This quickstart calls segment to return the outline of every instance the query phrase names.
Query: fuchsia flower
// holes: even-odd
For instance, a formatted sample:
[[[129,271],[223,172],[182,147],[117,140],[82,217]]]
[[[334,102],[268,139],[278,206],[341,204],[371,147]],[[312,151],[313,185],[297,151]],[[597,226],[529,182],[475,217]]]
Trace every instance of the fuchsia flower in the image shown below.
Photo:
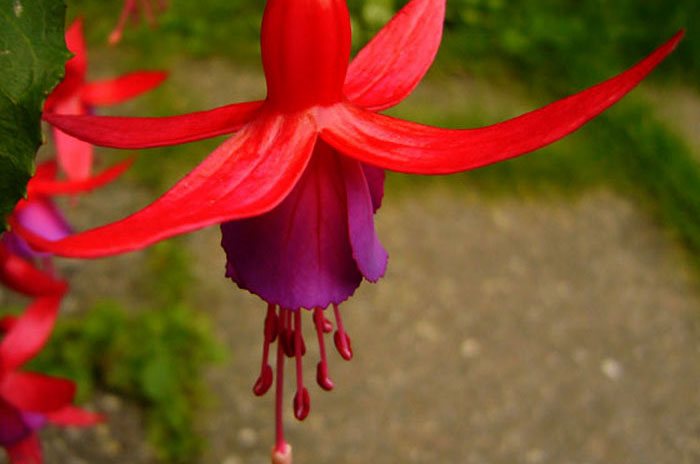
[[[37,373],[26,372],[17,370],[37,354],[43,348],[53,329],[61,299],[69,287],[65,282],[37,269],[30,263],[17,255],[10,253],[4,244],[0,243],[0,282],[16,291],[33,298],[32,302],[20,317],[6,316],[0,320],[0,331],[4,336],[0,344],[0,445],[7,451],[11,464],[38,464],[42,463],[40,443],[35,431],[47,423],[60,425],[87,426],[103,421],[102,416],[75,408],[72,404],[76,386],[70,381]]]
[[[75,385],[70,381],[33,373],[25,373],[15,371],[37,354],[47,341],[53,328],[61,300],[69,287],[65,281],[55,278],[51,268],[40,270],[35,264],[36,259],[47,257],[29,246],[16,230],[4,233],[0,245],[0,283],[9,288],[34,300],[19,318],[8,316],[0,319],[0,332],[5,335],[0,344],[0,446],[5,448],[12,464],[40,464],[42,460],[40,444],[35,431],[48,422],[60,425],[87,426],[102,421],[102,417],[71,406]],[[52,200],[51,195],[83,193],[111,181],[129,167],[130,160],[112,167],[93,177],[78,181],[56,181],[56,162],[47,162],[39,165],[27,188],[27,198],[18,203],[9,221],[18,224],[35,234],[53,240],[67,236],[72,230]]]
[[[65,36],[67,47],[75,55],[66,63],[66,76],[48,97],[45,104],[45,111],[75,115],[90,114],[94,106],[108,106],[124,102],[156,87],[165,79],[166,73],[158,71],[140,71],[127,74],[115,78],[90,82],[86,82],[87,60],[87,53],[83,35],[82,20],[78,19],[68,29]],[[82,180],[90,175],[93,159],[93,146],[68,135],[58,129],[53,130],[59,164],[70,180]]]
[[[37,168],[36,174],[30,179],[27,188],[27,197],[17,204],[9,220],[10,224],[18,224],[22,227],[11,230],[3,234],[2,241],[11,252],[27,259],[48,258],[50,254],[38,251],[31,247],[22,236],[22,230],[27,230],[48,240],[57,240],[65,237],[72,233],[72,229],[51,197],[58,195],[71,195],[88,192],[114,180],[126,170],[132,164],[130,159],[106,169],[97,175],[80,180],[57,180],[57,166],[55,162],[51,161],[40,164]]]
[[[337,327],[333,341],[344,359],[352,357],[351,343],[343,327],[338,305],[350,296],[363,279],[376,282],[385,272],[388,258],[375,233],[373,219],[383,196],[383,169],[416,174],[446,174],[468,170],[531,152],[571,133],[624,96],[676,47],[682,32],[627,71],[600,84],[520,117],[479,129],[447,130],[409,122],[375,113],[398,103],[412,91],[430,66],[440,43],[446,0],[411,0],[350,63],[350,20],[345,0],[268,0],[264,14],[261,43],[268,94],[264,101],[234,104],[207,111],[166,118],[137,118],[73,116],[45,113],[45,119],[70,134],[94,144],[120,148],[143,148],[179,144],[238,131],[181,181],[152,204],[121,221],[51,242],[33,236],[32,242],[59,255],[90,258],[117,254],[141,248],[163,239],[221,222],[222,244],[227,256],[226,276],[268,302],[261,373],[253,391],[263,395],[273,383],[273,369],[268,363],[270,347],[277,340],[276,371],[277,459],[285,454],[281,409],[285,355],[295,358],[297,389],[293,404],[296,418],[303,419],[309,412],[309,395],[302,379],[302,357],[306,349],[301,331],[301,308],[312,310],[321,354],[316,380],[324,390],[334,386],[328,375],[324,334],[333,330],[323,311],[332,306]]]
[[[155,16],[165,11],[168,7],[168,2],[165,0],[134,0],[125,0],[118,22],[114,29],[110,34],[108,40],[109,44],[114,45],[120,42],[122,37],[124,28],[129,17],[134,21],[138,20],[141,12],[151,27],[156,27],[156,20]]]

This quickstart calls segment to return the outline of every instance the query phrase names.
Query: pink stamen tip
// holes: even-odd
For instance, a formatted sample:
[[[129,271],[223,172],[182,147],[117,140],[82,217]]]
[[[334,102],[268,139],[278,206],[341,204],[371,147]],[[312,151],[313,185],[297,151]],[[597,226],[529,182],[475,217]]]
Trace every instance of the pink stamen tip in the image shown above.
[[[305,419],[308,415],[310,411],[310,396],[307,389],[303,386],[302,389],[297,392],[294,397],[293,404],[294,410],[294,414],[297,419],[301,421]]]
[[[271,464],[292,464],[292,448],[288,443],[283,443],[281,447],[279,446],[275,446],[272,451],[271,460]]]

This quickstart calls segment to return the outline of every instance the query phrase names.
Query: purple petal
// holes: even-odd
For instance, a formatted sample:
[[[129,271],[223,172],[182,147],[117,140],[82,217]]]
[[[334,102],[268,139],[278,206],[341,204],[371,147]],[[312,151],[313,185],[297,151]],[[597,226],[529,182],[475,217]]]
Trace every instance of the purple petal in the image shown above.
[[[49,199],[44,198],[40,199],[27,201],[24,206],[14,213],[17,222],[25,228],[48,240],[52,241],[61,239],[71,234],[73,230],[63,215],[55,204]],[[4,234],[3,239],[12,252],[17,254],[27,259],[32,259],[45,256],[50,256],[50,253],[40,252],[34,249],[18,234],[11,231]]]
[[[241,287],[258,295],[269,303],[292,309],[322,307],[342,302],[352,294],[362,280],[362,276],[358,270],[348,236],[348,225],[344,173],[340,157],[324,143],[318,142],[308,167],[288,197],[275,209],[261,216],[222,224],[222,245],[227,255],[227,275]]]
[[[375,210],[375,195],[371,195],[371,190],[367,179],[366,172],[360,163],[348,158],[342,158],[346,193],[347,197],[348,229],[350,241],[356,263],[360,271],[367,280],[375,282],[383,276],[386,270],[388,258],[387,253],[379,241],[374,228],[373,214]],[[383,193],[383,183],[379,182],[381,187]]]
[[[23,415],[14,407],[0,398],[0,446],[7,447],[19,442],[31,433],[31,428],[23,419]]]
[[[373,212],[376,212],[381,207],[384,191],[385,172],[383,169],[373,166],[365,164],[361,164],[367,182],[369,187],[369,191],[372,199]]]

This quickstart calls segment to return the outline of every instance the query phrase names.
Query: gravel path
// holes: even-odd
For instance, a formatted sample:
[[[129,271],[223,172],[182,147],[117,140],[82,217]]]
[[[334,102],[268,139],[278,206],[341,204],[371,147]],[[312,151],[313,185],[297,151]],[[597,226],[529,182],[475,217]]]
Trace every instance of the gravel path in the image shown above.
[[[681,254],[660,231],[628,203],[608,193],[589,194],[574,204],[507,201],[489,202],[472,195],[430,187],[423,191],[388,199],[380,213],[379,230],[391,255],[390,272],[379,285],[366,285],[342,308],[357,357],[347,364],[334,354],[330,368],[338,389],[330,393],[311,387],[313,411],[303,425],[293,420],[289,406],[289,435],[299,463],[394,463],[398,462],[525,463],[700,463],[700,365],[696,362],[700,347],[700,294],[685,270]],[[215,229],[195,236],[192,244],[213,254],[201,258],[202,304],[212,311],[220,337],[233,354],[231,364],[213,369],[209,378],[219,403],[203,422],[211,446],[202,463],[264,463],[272,437],[272,396],[257,400],[250,392],[259,360],[263,303],[221,280],[222,256],[216,246],[218,235]],[[306,375],[312,378],[316,352],[312,347]]]

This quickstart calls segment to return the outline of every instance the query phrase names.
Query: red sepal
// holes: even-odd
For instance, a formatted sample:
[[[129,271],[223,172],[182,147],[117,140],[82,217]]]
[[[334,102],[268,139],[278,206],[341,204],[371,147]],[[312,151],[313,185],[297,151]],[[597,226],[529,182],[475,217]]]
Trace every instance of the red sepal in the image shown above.
[[[75,384],[67,380],[31,372],[10,372],[5,374],[0,384],[0,395],[13,406],[22,411],[44,413],[55,411],[71,403],[75,394]]]
[[[400,102],[416,87],[431,65],[438,50],[442,35],[442,30],[445,14],[445,0],[413,0],[397,13],[389,23],[358,53],[349,66],[344,87],[344,93],[349,100],[356,105],[372,111],[378,111],[392,106]]]
[[[61,294],[37,298],[24,312],[21,316],[16,319],[0,343],[0,373],[14,370],[33,358],[45,345],[52,332],[62,297]]]
[[[427,126],[376,114],[345,103],[318,110],[320,124],[323,128],[321,138],[344,154],[379,167],[407,173],[430,174],[452,173],[476,168],[518,156],[545,146],[574,131],[612,105],[632,89],[674,49],[684,34],[682,30],[638,64],[613,78],[537,110],[498,124],[478,129],[452,130]]]
[[[44,113],[43,117],[47,122],[76,137],[96,145],[118,148],[138,149],[180,144],[231,133],[239,129],[252,118],[261,105],[261,101],[229,105],[206,111],[185,114],[171,117],[153,118],[112,117],[81,115],[75,116],[52,113]]]
[[[25,229],[20,230],[22,236],[36,248],[64,256],[92,258],[117,254],[141,248],[163,239],[210,225],[235,219],[259,215],[272,209],[284,199],[299,179],[309,160],[316,140],[316,129],[310,114],[300,113],[292,115],[262,115],[220,146],[205,160],[159,199],[142,210],[120,221],[68,237],[52,243]]]

